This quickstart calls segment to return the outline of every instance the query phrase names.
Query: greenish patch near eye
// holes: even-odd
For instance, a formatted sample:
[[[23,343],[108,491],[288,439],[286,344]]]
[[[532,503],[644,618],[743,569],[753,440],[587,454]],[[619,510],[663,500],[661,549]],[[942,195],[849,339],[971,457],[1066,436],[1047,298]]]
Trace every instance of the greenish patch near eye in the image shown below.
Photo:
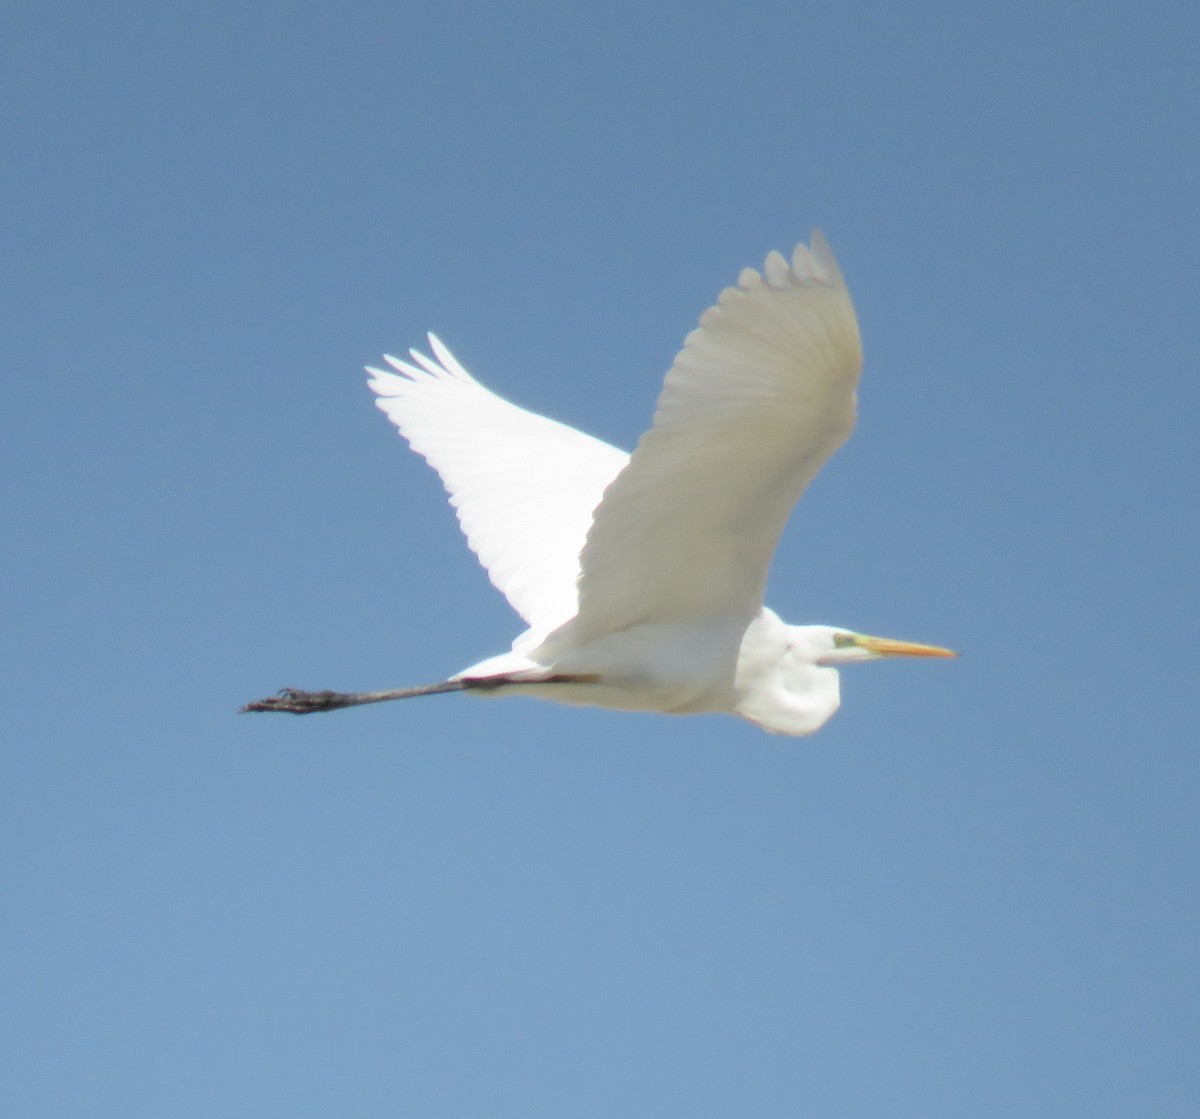
[[[857,639],[856,635],[848,633],[836,633],[833,637],[833,645],[837,648],[845,648],[857,644]]]

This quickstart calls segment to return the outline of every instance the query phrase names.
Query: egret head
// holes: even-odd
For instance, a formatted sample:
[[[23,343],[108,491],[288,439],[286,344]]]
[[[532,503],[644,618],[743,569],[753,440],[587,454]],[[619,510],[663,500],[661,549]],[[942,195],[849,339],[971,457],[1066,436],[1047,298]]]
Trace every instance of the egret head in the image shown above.
[[[823,626],[789,626],[791,643],[794,652],[820,666],[833,667],[892,656],[931,657],[945,658],[958,656],[953,651],[940,647],[867,635],[835,627]]]

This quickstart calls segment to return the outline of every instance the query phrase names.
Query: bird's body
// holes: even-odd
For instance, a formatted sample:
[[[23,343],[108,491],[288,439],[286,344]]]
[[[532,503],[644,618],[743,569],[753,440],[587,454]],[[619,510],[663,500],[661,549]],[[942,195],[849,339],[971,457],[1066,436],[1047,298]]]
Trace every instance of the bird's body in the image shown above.
[[[827,626],[787,626],[762,603],[769,564],[787,516],[806,485],[853,429],[861,353],[856,318],[842,277],[822,236],[814,232],[811,248],[798,245],[790,261],[772,252],[761,274],[747,268],[688,337],[665,381],[652,426],[631,454],[499,398],[474,380],[436,337],[430,335],[432,357],[411,350],[411,362],[387,358],[392,371],[370,370],[381,409],[442,477],[471,548],[528,627],[508,652],[486,660],[429,689],[360,694],[286,692],[249,709],[306,712],[436,691],[465,690],[494,695],[520,693],[564,703],[677,714],[724,712],[737,714],[772,732],[803,736],[819,728],[840,705],[837,665],[887,655],[951,656],[946,649],[874,638]]]
[[[724,633],[714,626],[646,624],[557,651],[538,648],[527,654],[512,651],[473,665],[454,677],[472,682],[500,678],[506,681],[504,688],[478,688],[481,695],[521,694],[565,704],[671,714],[735,713],[774,733],[805,735],[819,728],[837,709],[840,702],[839,673],[794,652],[810,628],[823,632],[829,627],[793,627],[785,625],[774,612],[765,607],[740,634],[731,626]]]

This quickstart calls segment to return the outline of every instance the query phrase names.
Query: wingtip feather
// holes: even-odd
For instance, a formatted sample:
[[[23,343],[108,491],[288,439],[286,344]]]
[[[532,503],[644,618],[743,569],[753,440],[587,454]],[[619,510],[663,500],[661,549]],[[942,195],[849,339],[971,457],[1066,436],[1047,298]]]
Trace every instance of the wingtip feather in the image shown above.
[[[430,347],[445,372],[458,379],[473,383],[474,379],[437,335],[431,332],[427,336]]]
[[[794,286],[817,284],[833,287],[845,287],[845,283],[828,243],[819,228],[813,228],[808,245],[802,242],[794,247],[790,259],[774,249],[766,255],[761,273],[751,268],[744,268],[739,275],[735,290],[746,291],[763,286],[776,290]]]
[[[763,275],[768,286],[777,289],[787,286],[790,278],[789,274],[790,270],[787,260],[776,250],[771,250],[765,259],[763,269]]]
[[[845,286],[845,282],[828,242],[820,229],[815,226],[810,235],[810,243],[805,252],[806,257],[811,260],[818,274],[823,281],[834,286]],[[798,245],[797,251],[803,247]]]

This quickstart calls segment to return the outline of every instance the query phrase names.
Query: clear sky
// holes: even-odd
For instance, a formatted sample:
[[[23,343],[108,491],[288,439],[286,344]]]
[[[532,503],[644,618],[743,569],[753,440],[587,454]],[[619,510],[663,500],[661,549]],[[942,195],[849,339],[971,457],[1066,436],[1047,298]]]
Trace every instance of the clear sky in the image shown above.
[[[672,1117],[1194,1117],[1200,1088],[1196,538],[1200,95],[1200,11],[1195,4],[541,3],[31,4],[3,7],[0,359],[9,429],[0,446],[2,645],[0,1111],[15,1117]],[[673,719],[448,696],[303,719],[236,715],[238,705],[285,685],[361,689],[432,681],[506,646],[520,626],[465,548],[437,480],[372,406],[360,367],[439,332],[476,376],[510,397],[628,448],[648,423],[663,372],[698,315],[742,267],[809,235],[824,229],[850,282],[867,349],[858,430],[799,504],[772,571],[770,602],[784,617],[954,646],[962,660],[861,665],[843,672],[843,711],[814,739],[774,739],[731,717]]]

